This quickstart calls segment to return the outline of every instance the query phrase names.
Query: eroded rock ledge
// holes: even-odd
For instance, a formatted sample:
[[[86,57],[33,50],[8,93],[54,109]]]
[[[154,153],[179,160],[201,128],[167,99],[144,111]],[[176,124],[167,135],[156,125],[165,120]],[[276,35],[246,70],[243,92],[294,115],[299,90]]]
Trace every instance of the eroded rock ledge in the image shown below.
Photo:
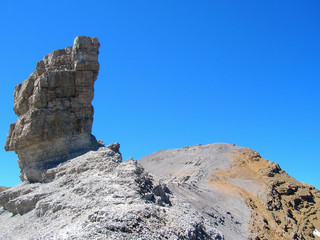
[[[99,144],[91,133],[93,118],[93,107],[91,104],[94,94],[94,83],[97,77],[99,69],[98,57],[100,45],[97,38],[93,38],[81,36],[74,39],[74,45],[64,49],[56,50],[45,56],[43,60],[38,62],[36,69],[25,81],[15,87],[14,96],[14,110],[18,118],[17,122],[10,125],[10,128],[5,146],[6,151],[15,151],[18,155],[19,166],[21,170],[20,177],[22,181],[28,180],[30,182],[42,182],[49,181],[46,171],[61,162],[67,159],[99,147]]]

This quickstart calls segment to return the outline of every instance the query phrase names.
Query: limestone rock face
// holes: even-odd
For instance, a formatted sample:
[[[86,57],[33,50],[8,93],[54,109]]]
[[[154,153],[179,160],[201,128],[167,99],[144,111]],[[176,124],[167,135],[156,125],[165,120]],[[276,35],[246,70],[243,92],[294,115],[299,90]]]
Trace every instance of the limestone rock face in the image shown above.
[[[94,83],[97,77],[99,69],[98,57],[100,45],[97,38],[93,38],[81,36],[75,39],[72,47],[53,51],[42,60],[37,63],[36,70],[24,81],[15,87],[14,96],[14,110],[18,117],[17,122],[10,125],[10,128],[5,146],[6,151],[15,151],[18,155],[18,160],[21,171],[20,177],[22,181],[39,182],[49,181],[46,171],[62,161],[85,152],[91,149],[97,149],[98,144],[95,138],[91,133],[93,118],[93,107],[91,104],[94,94]]]

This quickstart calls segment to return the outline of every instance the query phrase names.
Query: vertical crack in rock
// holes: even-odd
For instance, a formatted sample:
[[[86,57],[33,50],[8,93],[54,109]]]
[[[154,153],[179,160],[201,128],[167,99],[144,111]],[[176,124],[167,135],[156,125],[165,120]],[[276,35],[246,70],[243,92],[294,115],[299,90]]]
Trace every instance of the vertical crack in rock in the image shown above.
[[[15,87],[14,96],[14,111],[18,117],[17,122],[10,125],[10,128],[5,146],[5,151],[15,151],[18,155],[18,162],[21,170],[20,177],[22,181],[37,182],[45,182],[50,181],[50,177],[46,175],[46,170],[53,167],[69,158],[74,157],[89,150],[97,149],[99,144],[91,133],[93,118],[93,107],[91,104],[94,94],[94,83],[97,78],[99,68],[98,57],[100,45],[97,38],[92,38],[83,36],[79,36],[74,41],[74,45],[63,49],[53,51],[42,60],[37,63],[36,70],[24,81]]]

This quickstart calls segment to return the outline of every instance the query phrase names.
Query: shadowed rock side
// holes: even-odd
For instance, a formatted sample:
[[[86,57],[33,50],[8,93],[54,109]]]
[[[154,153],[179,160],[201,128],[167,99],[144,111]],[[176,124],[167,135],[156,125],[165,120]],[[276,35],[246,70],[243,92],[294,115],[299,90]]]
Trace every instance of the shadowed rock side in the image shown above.
[[[46,170],[56,165],[62,161],[80,154],[92,149],[98,149],[98,144],[95,138],[91,133],[93,118],[93,108],[91,104],[94,94],[94,82],[97,77],[99,69],[98,56],[98,50],[100,45],[97,38],[83,37],[77,37],[74,41],[73,47],[68,47],[64,49],[53,51],[37,64],[36,70],[23,82],[15,87],[14,96],[14,110],[19,118],[16,123],[11,124],[5,147],[6,151],[15,151],[18,155],[18,160],[21,171],[20,177],[22,181],[39,182],[51,181],[49,177],[45,174]]]
[[[138,161],[146,170],[158,177],[177,195],[182,196],[187,199],[188,203],[200,211],[211,224],[224,234],[226,239],[314,239],[312,232],[315,228],[319,229],[320,192],[311,186],[297,181],[288,175],[276,164],[262,158],[255,151],[233,145],[220,144],[198,145],[179,149],[165,150],[146,156]]]
[[[8,188],[0,186],[0,192],[7,190]],[[3,207],[1,205],[0,203],[0,207]]]
[[[32,184],[25,182],[0,193],[0,203],[5,207],[0,210],[0,239],[26,239],[30,240],[41,239],[93,239],[131,240],[178,239],[182,240],[211,239],[224,239],[222,234],[218,231],[197,211],[187,202],[183,198],[173,194],[167,186],[148,174],[137,162],[130,160],[123,162],[119,150],[119,144],[116,143],[82,155],[63,163],[49,170],[55,177],[50,183],[36,183]]]

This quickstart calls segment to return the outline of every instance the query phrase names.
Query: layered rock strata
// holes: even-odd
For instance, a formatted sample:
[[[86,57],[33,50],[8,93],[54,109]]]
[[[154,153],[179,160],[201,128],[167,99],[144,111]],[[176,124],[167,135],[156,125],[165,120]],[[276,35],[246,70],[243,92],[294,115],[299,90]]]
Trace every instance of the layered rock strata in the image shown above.
[[[18,161],[21,172],[20,177],[22,181],[39,182],[50,181],[50,177],[47,176],[46,171],[61,162],[69,158],[80,154],[92,149],[96,149],[99,145],[94,137],[91,133],[93,118],[93,107],[91,104],[94,94],[94,83],[97,77],[99,69],[98,57],[100,45],[97,38],[93,38],[80,36],[75,39],[73,46],[58,50],[52,52],[37,63],[36,70],[24,81],[15,87],[14,96],[14,111],[18,117],[16,123],[11,124],[5,147],[6,151],[15,151],[18,155]]]

